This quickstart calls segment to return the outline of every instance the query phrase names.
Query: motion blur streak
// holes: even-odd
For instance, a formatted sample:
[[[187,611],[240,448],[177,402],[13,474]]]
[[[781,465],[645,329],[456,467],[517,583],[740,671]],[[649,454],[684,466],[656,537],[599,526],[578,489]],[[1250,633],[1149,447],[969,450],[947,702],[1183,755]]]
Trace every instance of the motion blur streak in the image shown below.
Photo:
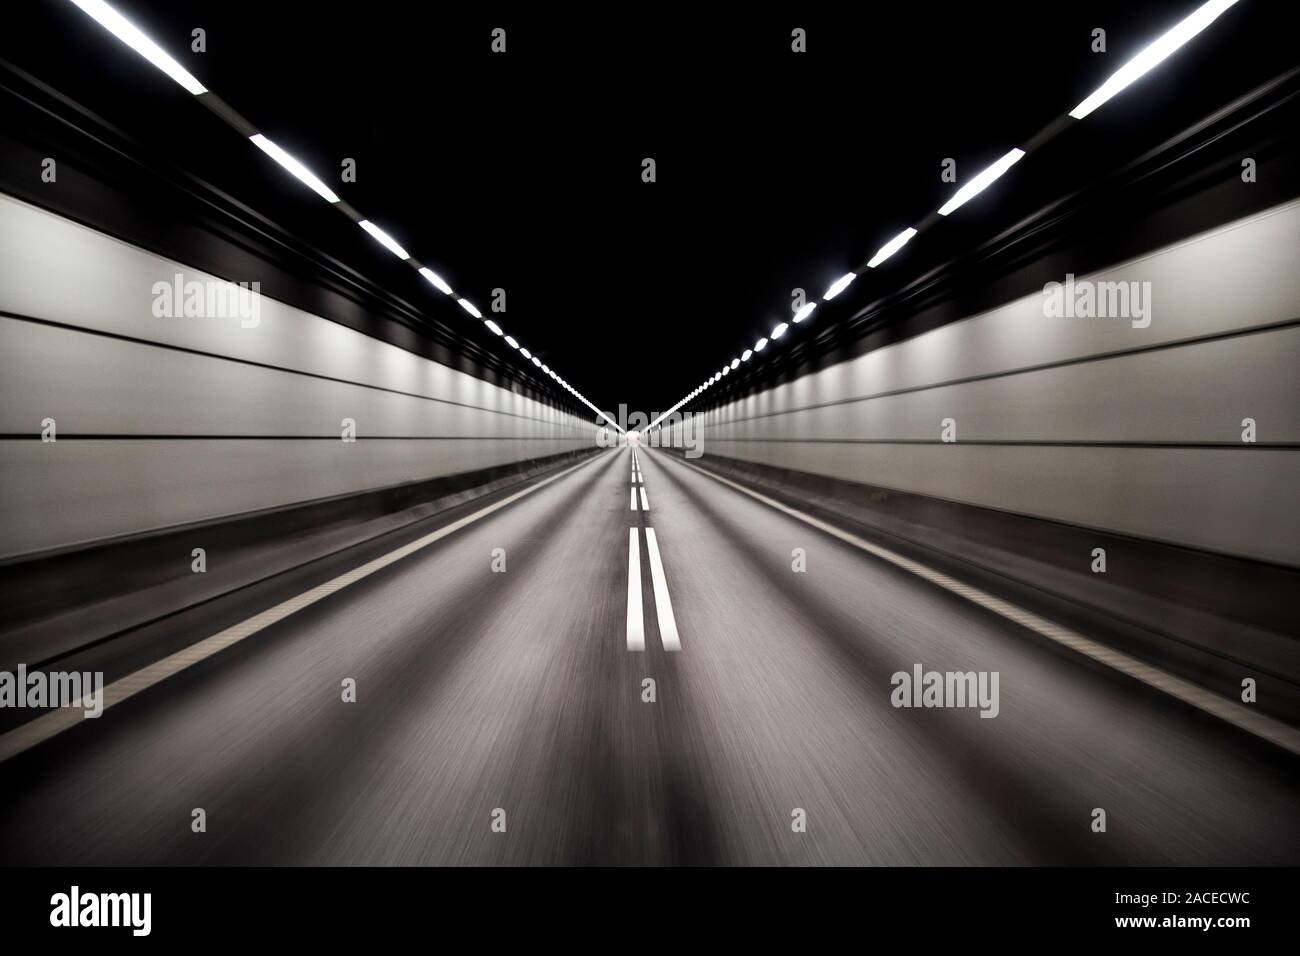
[[[0,769],[0,842],[7,863],[1125,863],[1280,863],[1295,858],[1300,783],[1265,747],[1145,689],[1057,654],[1014,626],[835,541],[657,454],[641,454],[645,478],[662,502],[655,518],[679,627],[694,638],[680,654],[662,652],[651,616],[645,653],[629,654],[624,643],[627,451],[608,452],[536,493],[267,629],[263,639],[117,708],[112,725],[78,730]],[[1002,673],[1001,714],[993,721],[966,710],[901,711],[889,706],[889,676],[914,661]],[[501,541],[514,542],[510,574],[485,575],[477,558]],[[792,542],[810,547],[818,573],[793,576],[786,559]],[[1076,823],[1098,805],[1123,823],[1101,836]],[[206,809],[210,830],[198,840],[183,823],[196,804]],[[509,834],[492,834],[485,821],[496,806],[509,811]],[[658,675],[658,703],[644,704],[637,693],[644,675]],[[358,704],[339,703],[339,674],[357,679]],[[808,833],[791,833],[788,814],[797,806],[809,814]]]
[[[0,864],[566,864],[1295,865],[1300,859],[1300,73],[1282,4],[1185,1],[846,6],[806,30],[760,9],[642,18],[611,45],[608,19],[544,4],[516,11],[491,37],[473,8],[413,4],[336,21],[277,4],[112,0],[157,46],[94,1],[13,4],[0,47]],[[103,716],[76,698],[72,675],[103,689]]]

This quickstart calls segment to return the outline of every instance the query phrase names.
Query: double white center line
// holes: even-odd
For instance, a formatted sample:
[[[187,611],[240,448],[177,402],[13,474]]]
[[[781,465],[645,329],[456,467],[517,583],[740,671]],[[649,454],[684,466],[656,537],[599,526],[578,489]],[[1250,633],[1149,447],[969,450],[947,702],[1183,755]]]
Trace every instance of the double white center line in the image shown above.
[[[661,641],[665,651],[674,652],[682,649],[661,556],[654,528],[646,527],[645,532],[655,606]],[[645,651],[644,613],[641,580],[641,567],[639,529],[633,526],[629,531],[628,574],[628,597],[626,623],[628,651]],[[638,493],[641,511],[649,512],[649,507],[637,453],[633,450],[631,502],[631,511],[638,511]]]
[[[638,490],[639,494],[640,510],[649,511],[648,499],[644,485],[644,481],[639,468],[639,461],[634,450],[632,469],[632,484],[630,500],[630,511],[638,511]],[[636,487],[639,483],[640,488]]]

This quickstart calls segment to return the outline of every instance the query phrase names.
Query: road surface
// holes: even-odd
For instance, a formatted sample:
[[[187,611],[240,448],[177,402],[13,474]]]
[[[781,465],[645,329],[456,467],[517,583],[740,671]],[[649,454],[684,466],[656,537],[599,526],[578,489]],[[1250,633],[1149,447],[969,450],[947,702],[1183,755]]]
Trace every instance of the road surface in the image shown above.
[[[661,450],[602,451],[533,491],[0,766],[0,859],[9,864],[1293,864],[1300,856],[1300,781],[1297,758],[1049,642],[1025,629],[754,500]],[[999,672],[999,714],[990,720],[971,708],[895,708],[891,674],[925,670]],[[356,702],[344,702],[344,680],[355,680]],[[1106,832],[1094,832],[1095,809],[1105,810]],[[504,549],[505,571],[493,570],[494,549]],[[804,550],[806,571],[795,572],[795,548]]]

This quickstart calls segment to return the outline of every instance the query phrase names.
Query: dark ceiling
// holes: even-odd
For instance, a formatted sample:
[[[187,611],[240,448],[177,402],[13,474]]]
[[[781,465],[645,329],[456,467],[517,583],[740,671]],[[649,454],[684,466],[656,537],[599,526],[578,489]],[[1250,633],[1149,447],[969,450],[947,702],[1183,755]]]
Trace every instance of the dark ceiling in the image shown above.
[[[1130,55],[1198,4],[1193,0],[928,4],[758,4],[714,10],[699,5],[523,6],[235,2],[231,0],[115,0],[116,4],[208,86],[487,312],[492,288],[506,289],[508,311],[495,319],[600,406],[663,410],[788,315],[793,287],[816,294],[888,239],[941,204],[955,187],[940,182],[940,160],[952,156],[967,177],[1074,106]],[[382,282],[411,283],[409,271],[341,218],[322,218],[319,199],[233,135],[220,144],[192,118],[204,110],[176,86],[64,0],[43,0],[4,42],[4,56],[286,227],[312,232],[314,242]],[[1053,153],[1064,184],[1132,156],[1157,134],[1227,101],[1295,57],[1280,3],[1246,0],[1164,66],[1089,119],[1074,149]],[[997,224],[998,207],[1014,208],[1014,174],[969,206],[936,245],[874,274],[816,317],[826,323]],[[433,289],[411,293],[448,322],[472,322]],[[358,160],[358,182],[337,182],[342,157]],[[790,30],[807,29],[809,53],[790,53]],[[1108,30],[1108,54],[1090,52],[1092,28]],[[490,30],[506,28],[508,53],[490,53]],[[193,27],[207,30],[207,53],[189,52]],[[642,158],[656,159],[658,182],[641,182]]]

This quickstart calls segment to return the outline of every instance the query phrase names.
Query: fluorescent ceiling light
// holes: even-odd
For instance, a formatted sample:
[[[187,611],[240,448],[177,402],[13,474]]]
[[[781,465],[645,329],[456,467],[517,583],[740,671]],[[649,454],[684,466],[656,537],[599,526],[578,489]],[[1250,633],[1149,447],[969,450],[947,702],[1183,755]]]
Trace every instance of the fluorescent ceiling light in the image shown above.
[[[515,349],[519,348],[518,342],[511,335],[506,335],[505,338],[506,343],[511,347]]]
[[[730,364],[730,368],[734,370],[734,369],[738,368],[740,364],[740,360],[737,358],[732,360]]]
[[[188,91],[195,96],[206,93],[207,89],[191,74],[137,27],[111,6],[101,0],[71,0],[75,5]]]
[[[521,347],[520,350],[522,356],[526,359],[532,358],[530,351],[526,348]]]
[[[741,354],[741,362],[747,362],[752,356],[754,351],[747,349]]]
[[[295,158],[262,134],[258,133],[249,138],[255,145],[298,179],[327,201],[333,203],[339,202],[339,197],[306,167]]]
[[[797,324],[801,322],[813,313],[817,305],[814,301],[806,304],[797,311],[793,318],[793,322]]]
[[[1024,151],[1018,148],[1014,148],[997,161],[982,171],[955,193],[938,211],[939,215],[947,216],[989,186],[1025,155]]]
[[[467,312],[475,318],[482,318],[481,312],[468,300],[464,298],[457,299],[458,304]]]
[[[857,274],[853,272],[848,272],[835,281],[827,290],[823,295],[823,299],[827,301],[832,300],[852,283],[856,279]]]
[[[358,224],[374,238],[397,256],[405,260],[410,258],[407,252],[388,234],[368,220],[361,220]]]
[[[539,367],[541,368],[544,373],[549,373],[550,371],[548,367],[545,363],[541,363]]]
[[[504,334],[500,326],[495,323],[494,321],[489,319],[485,321],[486,327],[499,337]]]
[[[542,364],[539,358],[536,355],[532,356],[532,360],[535,365],[540,368]]]
[[[417,271],[429,282],[445,294],[450,295],[453,293],[452,288],[436,273],[426,267],[422,267]]]
[[[768,338],[761,338],[756,343],[754,347],[754,352],[760,352],[767,346],[768,342]]]
[[[770,334],[771,340],[776,340],[783,336],[788,329],[788,325],[785,323],[780,323],[774,328]]]
[[[910,240],[917,232],[916,228],[909,227],[885,244],[873,257],[867,264],[872,269],[891,256]]]
[[[1068,114],[1075,119],[1082,119],[1156,66],[1207,27],[1224,12],[1235,4],[1238,0],[1209,0],[1141,51],[1117,70],[1096,90]]]
[[[729,366],[723,368],[721,373],[724,377],[729,374],[730,368]]]

